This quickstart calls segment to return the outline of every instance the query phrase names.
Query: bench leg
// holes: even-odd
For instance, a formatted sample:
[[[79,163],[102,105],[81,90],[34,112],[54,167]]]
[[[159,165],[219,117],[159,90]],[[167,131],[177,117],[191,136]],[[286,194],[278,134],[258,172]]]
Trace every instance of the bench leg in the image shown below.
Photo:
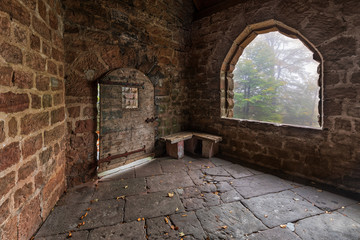
[[[184,157],[184,141],[180,141],[180,142],[172,144],[168,142],[166,142],[166,150],[168,155],[174,158],[180,159]]]
[[[209,141],[203,140],[202,143],[202,157],[206,158],[210,158],[216,154],[218,153],[218,149],[219,149],[218,143],[216,143]]]

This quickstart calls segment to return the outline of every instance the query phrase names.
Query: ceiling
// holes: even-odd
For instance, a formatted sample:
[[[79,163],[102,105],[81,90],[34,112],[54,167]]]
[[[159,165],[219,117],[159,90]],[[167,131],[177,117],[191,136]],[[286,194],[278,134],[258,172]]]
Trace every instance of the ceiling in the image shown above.
[[[218,3],[223,2],[220,0],[193,0],[194,3],[197,10],[200,11],[215,5]]]
[[[195,19],[198,19],[203,17],[208,16],[216,12],[223,10],[246,0],[193,0],[194,4],[196,8]]]

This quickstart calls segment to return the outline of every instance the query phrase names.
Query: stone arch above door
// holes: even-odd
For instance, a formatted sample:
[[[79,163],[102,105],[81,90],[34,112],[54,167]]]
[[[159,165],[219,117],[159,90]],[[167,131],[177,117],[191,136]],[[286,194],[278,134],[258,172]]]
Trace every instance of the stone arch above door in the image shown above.
[[[99,139],[99,172],[104,171],[124,165],[153,153],[155,141],[155,128],[153,123],[155,119],[154,94],[154,86],[146,75],[139,70],[128,68],[119,68],[108,73],[98,80],[100,95],[100,99],[98,107],[99,113],[98,121]]]

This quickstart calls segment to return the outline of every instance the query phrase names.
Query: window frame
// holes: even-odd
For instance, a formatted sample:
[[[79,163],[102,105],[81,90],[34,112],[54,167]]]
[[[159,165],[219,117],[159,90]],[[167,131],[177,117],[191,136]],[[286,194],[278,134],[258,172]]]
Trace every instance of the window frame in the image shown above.
[[[250,42],[252,42],[259,34],[263,34],[271,32],[278,32],[288,37],[300,40],[313,54],[313,59],[319,63],[319,67],[318,72],[319,76],[318,85],[320,88],[318,109],[319,113],[319,124],[320,128],[323,128],[323,97],[324,93],[323,82],[323,57],[317,48],[298,31],[276,20],[270,20],[254,24],[248,25],[239,36],[235,39],[222,64],[220,72],[220,108],[221,118],[234,120],[275,124],[276,126],[287,125],[308,128],[315,128],[313,127],[269,122],[265,122],[253,120],[241,119],[234,118],[233,110],[234,106],[234,87],[233,72],[238,61],[244,50]]]

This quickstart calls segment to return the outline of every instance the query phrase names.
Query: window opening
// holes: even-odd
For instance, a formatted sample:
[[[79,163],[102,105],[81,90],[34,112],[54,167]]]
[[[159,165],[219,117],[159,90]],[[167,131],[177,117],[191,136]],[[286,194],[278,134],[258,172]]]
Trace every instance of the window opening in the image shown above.
[[[122,87],[122,108],[125,109],[133,109],[138,108],[138,88],[126,87]]]
[[[319,127],[319,113],[318,108],[319,102],[318,69],[319,63],[313,60],[313,52],[308,49],[300,40],[290,38],[278,32],[271,32],[258,35],[251,43],[246,46],[242,54],[236,64],[233,72],[234,90],[233,88],[234,97],[233,118],[279,123],[315,127]]]

